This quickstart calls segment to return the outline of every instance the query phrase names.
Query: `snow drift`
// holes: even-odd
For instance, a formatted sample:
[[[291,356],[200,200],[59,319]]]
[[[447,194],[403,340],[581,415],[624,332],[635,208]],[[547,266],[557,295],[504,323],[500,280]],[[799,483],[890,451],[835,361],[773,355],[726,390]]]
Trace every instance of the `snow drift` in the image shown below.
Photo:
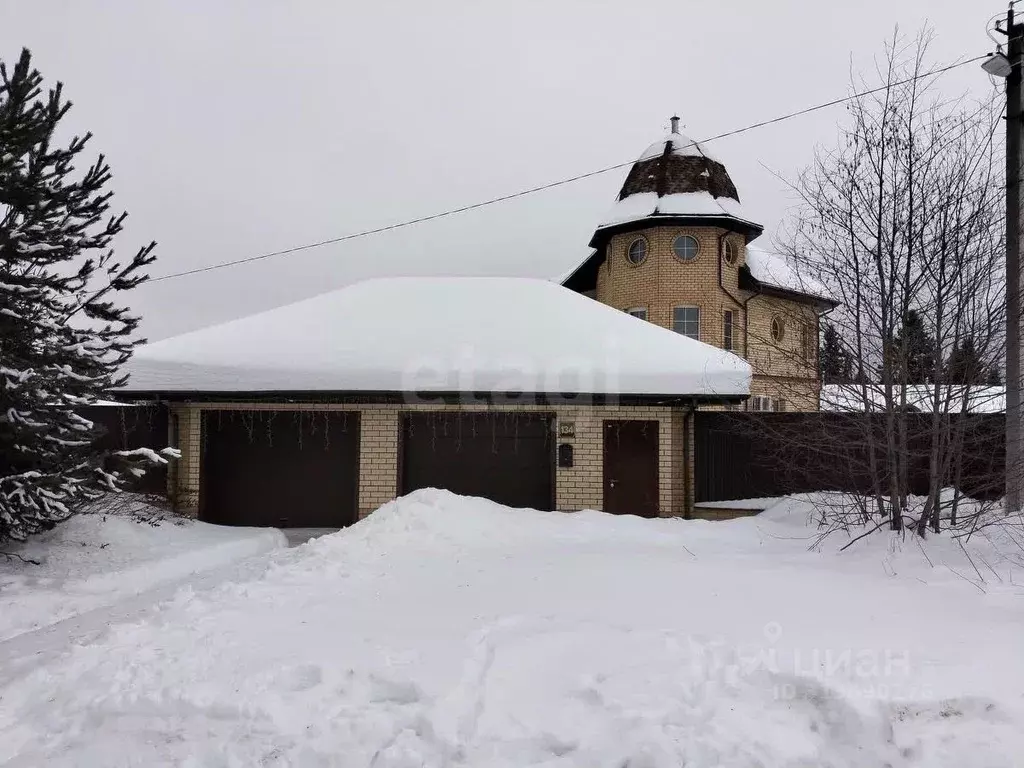
[[[756,518],[723,523],[535,512],[429,490],[392,502],[352,528],[274,556],[264,576],[199,596],[185,590],[155,618],[118,628],[51,664],[26,672],[6,686],[0,720],[0,760],[27,765],[257,765],[488,766],[803,767],[1009,765],[1022,752],[1019,641],[1022,611],[1011,591],[982,598],[972,587],[935,589],[925,560],[909,550],[890,571],[873,562],[805,551],[813,531],[801,527],[797,508],[763,521]]]

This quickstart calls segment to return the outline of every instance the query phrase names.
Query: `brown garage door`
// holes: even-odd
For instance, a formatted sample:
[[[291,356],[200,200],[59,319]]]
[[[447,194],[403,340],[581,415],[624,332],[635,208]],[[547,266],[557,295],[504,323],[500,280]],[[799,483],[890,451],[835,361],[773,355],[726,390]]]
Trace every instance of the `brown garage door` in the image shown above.
[[[200,520],[229,525],[291,527],[342,527],[357,521],[359,418],[357,413],[273,411],[208,411],[203,413],[201,457]]]
[[[401,488],[403,493],[426,487],[443,488],[459,494],[483,497],[510,506],[548,510],[554,507],[554,464],[551,416],[546,414],[486,413],[438,413],[407,414],[403,418]]]

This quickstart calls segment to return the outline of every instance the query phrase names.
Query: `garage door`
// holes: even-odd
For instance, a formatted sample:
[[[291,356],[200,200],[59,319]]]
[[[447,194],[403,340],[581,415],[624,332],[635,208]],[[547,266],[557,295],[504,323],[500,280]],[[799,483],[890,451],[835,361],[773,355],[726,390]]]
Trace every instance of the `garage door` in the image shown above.
[[[409,413],[403,417],[401,488],[403,493],[427,487],[443,488],[459,494],[484,497],[509,506],[553,509],[554,471],[552,417],[546,414],[486,413],[448,413]]]
[[[200,518],[208,522],[231,525],[289,527],[342,527],[356,522],[359,436],[358,413],[274,411],[205,411],[202,420]]]

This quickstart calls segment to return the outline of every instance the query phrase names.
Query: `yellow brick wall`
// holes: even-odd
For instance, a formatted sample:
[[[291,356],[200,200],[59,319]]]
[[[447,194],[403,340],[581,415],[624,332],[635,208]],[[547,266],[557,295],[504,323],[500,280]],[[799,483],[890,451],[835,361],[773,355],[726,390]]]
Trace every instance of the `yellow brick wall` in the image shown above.
[[[771,377],[755,375],[751,383],[751,395],[762,395],[786,401],[785,411],[818,411],[820,406],[820,383],[814,379],[779,377]]]
[[[735,311],[734,330],[735,350],[742,355],[742,305],[727,295],[718,285],[719,237],[724,234],[736,247],[739,257],[735,266],[723,265],[722,282],[726,289],[739,300],[743,298],[737,288],[738,268],[746,253],[742,237],[716,228],[653,227],[636,232],[613,235],[606,247],[606,260],[599,269],[596,299],[620,310],[642,307],[647,309],[649,321],[666,328],[672,328],[672,311],[675,306],[697,306],[701,308],[700,340],[718,347],[723,347],[723,313],[727,308]],[[676,237],[685,234],[693,236],[700,244],[697,258],[689,262],[682,262],[673,254],[672,243]],[[633,266],[625,257],[630,244],[641,235],[648,241],[648,254],[646,260],[638,266]]]
[[[734,311],[733,336],[734,352],[749,359],[754,375],[751,393],[785,399],[790,410],[817,410],[819,386],[815,358],[806,359],[803,355],[800,327],[806,323],[813,334],[815,353],[817,345],[817,320],[813,307],[773,297],[758,296],[738,288],[738,269],[746,261],[746,246],[743,236],[719,228],[701,227],[658,226],[612,236],[606,246],[606,259],[598,271],[596,299],[622,311],[645,307],[649,321],[666,328],[672,328],[672,309],[677,306],[700,306],[700,341],[724,348],[724,311]],[[680,262],[671,250],[674,239],[682,234],[692,235],[699,243],[699,254],[694,261]],[[647,242],[647,259],[636,267],[625,258],[630,244],[641,235]],[[722,236],[737,252],[736,264],[730,265],[722,261],[722,280],[719,286],[718,268]],[[770,332],[772,319],[777,316],[785,320],[785,332],[781,343],[775,343]],[[744,301],[750,318],[745,334]]]
[[[549,413],[555,416],[556,423],[573,422],[575,436],[555,439],[574,445],[574,467],[555,469],[556,509],[570,511],[588,508],[601,509],[603,505],[603,420],[654,420],[659,422],[659,503],[662,516],[681,516],[686,510],[684,467],[682,462],[684,417],[682,410],[667,407],[595,406],[491,406],[483,404],[416,403],[412,404],[260,403],[200,403],[172,406],[182,425],[182,456],[173,493],[175,508],[194,517],[198,512],[200,469],[200,425],[202,411],[223,410],[339,410],[360,412],[359,517],[365,516],[397,495],[400,414],[409,411],[516,411]]]
[[[802,345],[802,328],[806,327],[814,340],[814,351],[817,345],[817,318],[813,309],[804,305],[772,297],[757,296],[748,303],[750,352],[748,358],[757,373],[776,376],[816,378],[816,356],[805,357]],[[778,318],[783,325],[784,333],[781,342],[774,341],[771,335],[771,327],[773,318]]]

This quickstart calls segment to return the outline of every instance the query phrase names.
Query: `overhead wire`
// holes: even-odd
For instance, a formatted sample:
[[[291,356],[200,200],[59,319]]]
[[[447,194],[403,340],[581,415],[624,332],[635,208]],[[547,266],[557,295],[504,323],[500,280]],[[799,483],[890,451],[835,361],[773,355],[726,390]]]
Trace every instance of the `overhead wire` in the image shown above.
[[[475,210],[580,181],[633,165],[635,161],[630,160],[496,197],[431,214],[344,235],[242,258],[212,264],[149,278],[150,283],[159,282],[241,265],[296,253],[399,229]],[[931,76],[936,76],[971,63],[987,58],[987,54],[957,62],[901,80],[808,107],[692,142],[685,147],[694,147],[738,135],[842,104]]]

